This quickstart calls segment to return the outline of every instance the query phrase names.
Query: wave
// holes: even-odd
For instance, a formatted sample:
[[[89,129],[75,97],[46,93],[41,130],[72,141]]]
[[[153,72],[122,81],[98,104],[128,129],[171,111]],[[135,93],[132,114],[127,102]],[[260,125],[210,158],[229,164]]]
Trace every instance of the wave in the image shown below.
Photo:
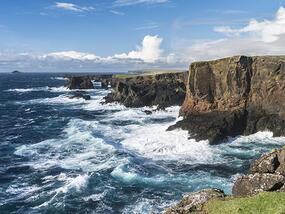
[[[62,80],[66,81],[68,79],[64,77],[51,77],[52,80]]]
[[[17,88],[5,90],[4,92],[11,92],[22,93],[35,92],[44,91],[56,93],[69,92],[76,91],[80,91],[93,92],[97,90],[98,89],[73,89],[75,90],[67,89],[69,88],[63,86],[59,87],[54,87],[44,86],[46,87],[42,87],[26,88]]]

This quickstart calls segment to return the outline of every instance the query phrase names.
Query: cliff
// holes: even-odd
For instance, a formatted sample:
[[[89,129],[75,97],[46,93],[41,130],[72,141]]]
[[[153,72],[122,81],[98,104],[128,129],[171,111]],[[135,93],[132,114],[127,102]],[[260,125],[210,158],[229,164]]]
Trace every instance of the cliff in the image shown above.
[[[114,81],[113,75],[102,75],[96,74],[98,75],[93,75],[75,76],[66,76],[68,82],[66,85],[67,88],[72,89],[93,89],[94,87],[92,81],[98,82],[102,82],[101,83],[102,88],[108,88],[110,84],[110,86],[114,86]]]
[[[168,129],[182,128],[189,131],[191,137],[200,140],[204,140],[208,139],[210,143],[214,144],[223,141],[227,136],[246,135],[251,134],[258,131],[269,130],[273,132],[275,136],[285,135],[285,56],[278,56],[250,57],[243,56],[238,56],[207,62],[198,62],[191,64],[188,74],[186,86],[186,97],[181,108],[180,113],[184,119]]]
[[[114,82],[116,82],[115,86],[112,93],[108,94],[105,98],[106,103],[114,102],[118,102],[128,107],[135,107],[152,106],[157,105],[159,109],[175,105],[182,105],[185,98],[185,94],[186,90],[185,86],[186,72],[172,72],[174,73],[151,74],[145,75],[133,76],[121,78],[117,78]]]

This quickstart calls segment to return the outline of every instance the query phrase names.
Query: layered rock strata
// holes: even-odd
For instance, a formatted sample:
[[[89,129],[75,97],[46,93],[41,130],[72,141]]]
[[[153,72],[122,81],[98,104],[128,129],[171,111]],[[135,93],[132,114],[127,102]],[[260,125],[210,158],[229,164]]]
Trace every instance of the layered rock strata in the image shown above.
[[[105,98],[106,103],[114,102],[118,102],[128,107],[158,106],[158,108],[165,108],[171,106],[178,105],[182,105],[185,98],[186,89],[185,84],[186,72],[179,72],[177,73],[169,73],[148,75],[144,75],[127,78],[120,78],[116,79],[116,84],[112,93],[108,94]]]
[[[260,131],[269,130],[273,132],[275,136],[285,135],[285,57],[276,57],[272,56],[256,57],[237,56],[218,60],[206,62],[198,62],[191,64],[188,74],[186,86],[186,97],[179,113],[183,116],[183,119],[169,129],[181,128],[189,131],[190,137],[199,140],[208,140],[212,144],[218,143],[224,140],[227,136],[248,135]]]

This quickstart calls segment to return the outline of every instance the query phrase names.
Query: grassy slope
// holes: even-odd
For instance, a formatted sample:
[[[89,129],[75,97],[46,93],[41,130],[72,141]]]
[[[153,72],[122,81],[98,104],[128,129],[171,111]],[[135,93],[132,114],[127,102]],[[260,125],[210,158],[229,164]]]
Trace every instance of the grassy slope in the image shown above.
[[[208,202],[204,207],[205,213],[214,214],[278,214],[285,213],[285,192],[265,192],[251,197],[237,198],[230,198],[223,200],[213,200]]]

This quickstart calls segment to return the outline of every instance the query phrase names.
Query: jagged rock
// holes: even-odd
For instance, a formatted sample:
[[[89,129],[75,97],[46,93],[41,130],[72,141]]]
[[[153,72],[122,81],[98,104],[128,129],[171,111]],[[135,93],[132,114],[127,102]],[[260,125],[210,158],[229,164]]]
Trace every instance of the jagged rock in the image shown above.
[[[249,173],[253,174],[256,173],[274,173],[276,169],[277,169],[280,164],[278,160],[278,153],[279,152],[275,151],[268,154],[263,155],[260,159],[257,160],[252,163],[250,168]]]
[[[143,112],[148,115],[151,115],[152,113],[152,111],[148,110],[144,110]]]
[[[216,189],[206,189],[201,191],[193,193],[192,193],[183,197],[183,198],[178,204],[173,206],[173,207],[167,209],[163,212],[161,213],[166,214],[186,214],[194,212],[201,212],[202,210],[203,205],[208,201],[212,199],[220,198],[224,198],[225,196],[224,192],[222,190]]]
[[[184,81],[186,72],[182,72],[178,73],[174,73],[156,74],[150,75],[138,76],[127,78],[117,79],[115,88],[113,92],[109,94],[104,98],[106,103],[114,102],[118,102],[123,104],[128,107],[135,107],[152,106],[156,105],[160,108],[164,108],[175,105],[181,105],[184,100],[185,96],[185,86]]]
[[[94,89],[94,87],[92,83],[92,79],[88,76],[73,76],[71,77],[67,77],[68,81],[67,85],[65,86],[69,89]]]
[[[251,195],[261,192],[266,191],[275,191],[280,190],[283,186],[285,181],[285,177],[281,175],[265,173],[261,174],[259,173],[255,173],[257,174],[253,174],[240,177],[237,180],[234,184],[233,189],[232,191],[234,195],[244,196]]]
[[[237,56],[208,62],[199,62],[193,63],[190,67],[187,79],[186,90],[186,97],[179,114],[183,117],[183,121],[180,121],[169,129],[180,128],[188,130],[191,135],[198,140],[204,140],[209,139],[210,144],[220,142],[228,136],[247,135],[260,131],[270,130],[277,136],[285,135],[285,56],[276,57],[272,56],[256,57]]]
[[[83,93],[85,92],[74,92],[76,93],[72,93],[74,94],[68,98],[72,99],[75,98],[79,99],[82,98],[86,100],[91,100],[91,96],[88,94]]]

